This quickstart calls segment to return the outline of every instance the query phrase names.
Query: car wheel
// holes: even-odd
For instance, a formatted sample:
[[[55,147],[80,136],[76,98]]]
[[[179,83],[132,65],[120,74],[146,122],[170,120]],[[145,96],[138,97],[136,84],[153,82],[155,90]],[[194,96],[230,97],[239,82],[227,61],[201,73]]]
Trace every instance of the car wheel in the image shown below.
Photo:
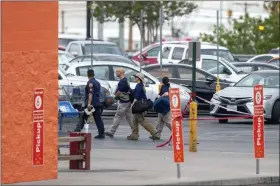
[[[277,100],[273,106],[272,110],[271,119],[267,121],[270,123],[275,124],[279,124],[280,122],[280,112],[279,114],[280,106],[280,100]]]
[[[228,123],[228,119],[219,119],[219,123]]]

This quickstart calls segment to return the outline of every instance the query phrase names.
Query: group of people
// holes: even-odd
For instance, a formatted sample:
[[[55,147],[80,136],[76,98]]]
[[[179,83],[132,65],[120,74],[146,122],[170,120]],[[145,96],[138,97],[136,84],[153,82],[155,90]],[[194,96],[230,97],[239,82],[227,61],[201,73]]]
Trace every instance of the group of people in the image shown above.
[[[127,140],[138,140],[139,136],[139,124],[151,134],[150,139],[159,140],[164,126],[165,125],[171,130],[170,110],[168,105],[164,112],[158,112],[158,123],[156,129],[146,120],[145,116],[147,111],[139,113],[132,113],[132,108],[135,103],[142,100],[147,100],[146,92],[144,84],[145,80],[143,73],[138,73],[134,76],[136,80],[137,84],[134,90],[130,89],[130,84],[125,76],[125,72],[123,68],[118,68],[115,73],[118,78],[120,79],[115,92],[115,98],[119,101],[116,114],[113,120],[113,123],[108,130],[105,131],[103,121],[101,116],[102,112],[101,108],[101,104],[99,100],[100,92],[100,83],[95,79],[93,70],[89,69],[87,73],[89,80],[85,89],[86,96],[85,99],[85,104],[88,110],[94,109],[93,115],[98,131],[98,135],[94,137],[97,139],[105,139],[105,135],[106,136],[113,138],[121,122],[125,117],[131,129],[131,134],[127,136]],[[157,99],[166,98],[169,100],[169,91],[170,85],[168,77],[164,77],[162,80],[162,84]],[[74,131],[79,132],[83,129],[85,123],[90,115],[84,113],[80,122]]]

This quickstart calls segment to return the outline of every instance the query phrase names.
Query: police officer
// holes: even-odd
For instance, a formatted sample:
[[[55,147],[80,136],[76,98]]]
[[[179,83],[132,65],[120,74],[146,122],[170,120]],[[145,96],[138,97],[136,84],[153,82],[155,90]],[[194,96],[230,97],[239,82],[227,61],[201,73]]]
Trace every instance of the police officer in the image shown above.
[[[113,137],[116,131],[120,124],[121,120],[125,117],[130,127],[132,128],[133,122],[133,117],[131,108],[131,104],[130,95],[129,95],[131,90],[127,79],[124,74],[125,74],[125,72],[123,68],[118,68],[116,71],[116,76],[121,79],[120,80],[117,86],[115,93],[116,100],[119,100],[119,102],[116,114],[115,115],[112,126],[105,133],[106,136]]]
[[[94,110],[93,115],[98,131],[98,135],[94,137],[97,139],[103,139],[105,138],[104,131],[104,125],[103,121],[101,117],[102,108],[102,104],[101,104],[99,99],[100,95],[100,91],[101,87],[100,83],[94,78],[94,71],[91,69],[89,69],[87,73],[89,81],[88,80],[87,85],[85,89],[85,105],[89,111],[93,109],[94,107],[95,111]],[[89,116],[85,113],[84,112],[82,119],[77,127],[75,131],[78,132],[79,132],[83,129],[85,122],[88,118]]]
[[[139,136],[139,124],[143,127],[151,134],[153,140],[155,137],[156,132],[152,125],[148,123],[146,119],[145,118],[146,112],[142,112],[144,113],[137,113],[133,115],[133,121],[132,134],[129,136],[127,136],[128,141],[129,140],[138,140]],[[137,101],[144,100],[142,99],[147,100],[146,94],[146,91],[143,83],[144,81],[144,75],[141,73],[137,73],[135,76],[137,84],[133,92],[134,98],[132,105]]]
[[[169,110],[166,114],[158,113],[158,123],[156,127],[157,132],[156,135],[156,139],[160,139],[161,135],[164,125],[165,124],[171,131],[171,123],[170,112]],[[169,79],[168,77],[163,77],[162,80],[162,84],[158,98],[159,97],[168,97],[169,95],[169,90],[170,86]],[[151,136],[149,137],[152,139],[155,137]],[[167,109],[170,110],[170,108]]]

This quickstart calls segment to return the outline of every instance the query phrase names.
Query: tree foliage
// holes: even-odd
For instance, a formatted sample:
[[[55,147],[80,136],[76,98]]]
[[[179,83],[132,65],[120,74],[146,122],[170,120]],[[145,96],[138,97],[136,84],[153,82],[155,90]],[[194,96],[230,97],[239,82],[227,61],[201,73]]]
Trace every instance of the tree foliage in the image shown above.
[[[169,21],[171,19],[176,16],[182,16],[191,13],[198,6],[194,4],[187,1],[162,1],[162,5],[160,1],[122,1],[124,2],[118,1],[95,1],[93,5],[93,15],[100,23],[111,21],[117,21],[122,22],[126,19],[130,19],[133,25],[137,25],[140,30],[141,26],[141,22],[140,20],[141,10],[143,10],[143,35],[146,36],[145,32],[146,30],[153,35],[155,39],[157,36],[157,31],[160,23],[159,20],[159,15],[160,7],[162,7],[165,21]]]
[[[279,13],[271,12],[268,18],[264,19],[254,17],[250,17],[247,13],[243,18],[242,16],[238,19],[233,19],[233,27],[230,29],[226,28],[222,24],[219,29],[219,44],[228,48],[232,52],[238,54],[259,54],[266,53],[272,48],[279,47],[280,36],[279,35]],[[216,36],[217,28],[215,24],[213,34],[200,34],[200,40],[208,42],[217,43]],[[263,30],[259,29],[263,25]]]

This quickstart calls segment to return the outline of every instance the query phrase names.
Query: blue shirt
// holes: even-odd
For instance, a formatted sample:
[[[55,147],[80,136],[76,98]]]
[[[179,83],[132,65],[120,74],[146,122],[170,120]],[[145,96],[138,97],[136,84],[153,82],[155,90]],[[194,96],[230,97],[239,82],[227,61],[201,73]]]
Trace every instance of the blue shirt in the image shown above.
[[[123,78],[119,81],[119,82],[117,86],[116,92],[119,92],[117,91],[122,92],[127,92],[125,93],[129,92],[130,88],[126,77],[125,77]]]
[[[147,99],[146,94],[146,93],[143,83],[137,83],[137,84],[134,90],[134,99],[138,100],[138,101],[143,99]]]
[[[162,87],[161,87],[159,95],[161,96],[165,93],[170,91],[169,90],[170,87],[166,85],[162,85]]]
[[[91,85],[93,87],[93,91],[92,102],[91,101],[92,106],[100,106],[100,99],[99,101],[101,87],[100,83],[94,78],[91,78],[87,83],[87,85],[85,89],[85,104],[87,105],[88,100],[89,96],[89,89]]]

